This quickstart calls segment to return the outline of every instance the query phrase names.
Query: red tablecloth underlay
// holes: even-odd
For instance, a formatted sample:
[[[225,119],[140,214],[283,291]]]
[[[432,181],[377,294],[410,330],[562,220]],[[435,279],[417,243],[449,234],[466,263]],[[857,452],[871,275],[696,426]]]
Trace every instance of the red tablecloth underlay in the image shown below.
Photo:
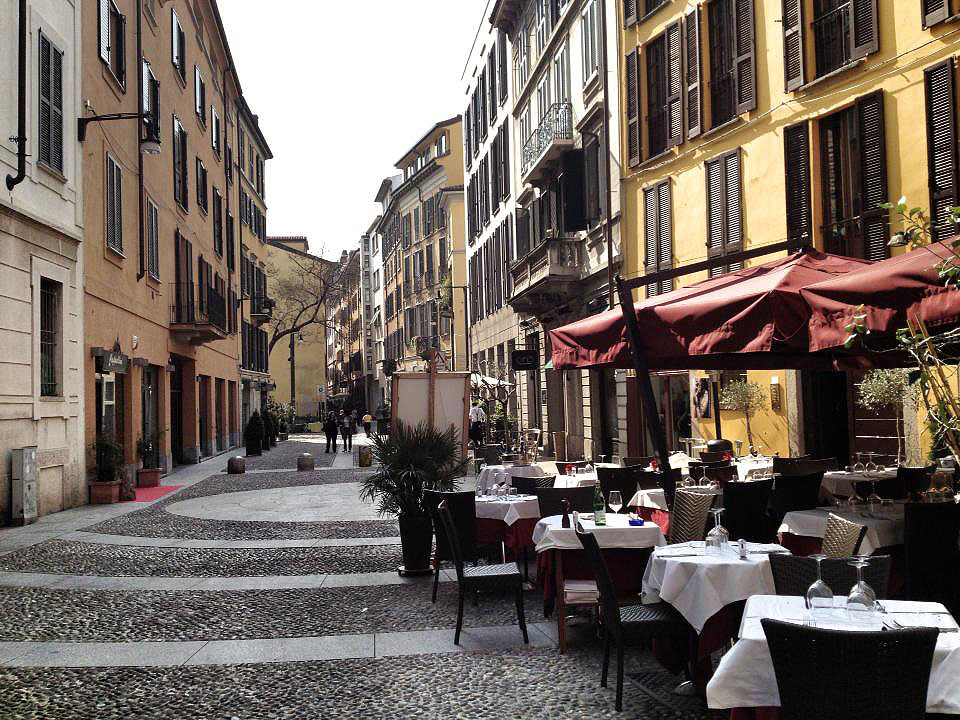
[[[517,550],[526,545],[532,545],[532,536],[534,528],[538,522],[538,518],[522,518],[509,526],[501,520],[490,518],[476,518],[476,534],[477,542],[482,544],[503,542],[508,549]]]

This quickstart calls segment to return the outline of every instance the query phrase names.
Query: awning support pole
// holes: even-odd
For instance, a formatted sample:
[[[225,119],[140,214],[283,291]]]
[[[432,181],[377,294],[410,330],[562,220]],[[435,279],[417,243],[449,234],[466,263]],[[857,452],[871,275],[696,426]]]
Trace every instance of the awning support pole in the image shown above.
[[[715,422],[715,435],[718,440],[722,438],[722,432],[720,412],[719,387],[719,379],[711,377],[710,381]]]
[[[661,482],[668,506],[672,508],[675,491],[675,479],[671,470],[665,429],[659,415],[652,385],[649,367],[643,350],[639,327],[634,311],[631,291],[626,287],[624,279],[618,274],[616,278],[618,297],[628,334],[628,338],[631,348],[647,426],[656,446],[662,478]]]

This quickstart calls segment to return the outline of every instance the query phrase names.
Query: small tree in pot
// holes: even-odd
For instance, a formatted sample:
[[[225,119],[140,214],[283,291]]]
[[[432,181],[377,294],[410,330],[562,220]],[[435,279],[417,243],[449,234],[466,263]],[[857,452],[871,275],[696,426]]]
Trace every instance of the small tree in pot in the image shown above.
[[[755,448],[750,421],[751,417],[764,406],[765,396],[762,387],[757,383],[741,380],[737,380],[727,384],[721,391],[719,400],[720,408],[726,410],[740,411],[744,414],[748,444],[751,454],[755,453]]]
[[[264,436],[264,423],[258,411],[254,411],[249,420],[244,432],[244,438],[246,446],[246,456],[260,456],[262,453],[262,444]]]
[[[894,409],[897,440],[897,464],[901,463],[902,445],[902,413],[905,403],[913,398],[907,371],[899,369],[874,369],[865,373],[858,387],[857,405],[871,412],[878,413],[889,405]]]
[[[138,472],[138,487],[155,487],[159,485],[162,471],[159,465],[159,446],[157,433],[152,434],[138,438],[137,445],[137,451],[142,463],[142,467]]]
[[[102,432],[98,434],[94,448],[96,460],[96,475],[94,480],[88,483],[91,504],[107,504],[119,502],[120,497],[120,484],[123,471],[123,449],[112,433]]]
[[[396,431],[389,435],[372,435],[371,440],[373,456],[379,468],[361,482],[361,499],[375,501],[379,515],[398,515],[404,565],[400,572],[404,574],[420,571],[430,572],[430,560],[432,529],[429,511],[424,504],[424,490],[453,491],[458,488],[458,480],[466,471],[468,459],[463,456],[456,430],[451,426],[444,432],[422,422],[413,427],[398,420]]]

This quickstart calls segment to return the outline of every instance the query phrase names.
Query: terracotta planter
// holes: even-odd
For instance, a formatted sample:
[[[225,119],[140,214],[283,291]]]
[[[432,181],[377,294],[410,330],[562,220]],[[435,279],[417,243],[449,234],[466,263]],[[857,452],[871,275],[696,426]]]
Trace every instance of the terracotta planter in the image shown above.
[[[119,502],[120,496],[120,480],[109,482],[88,482],[90,500],[90,504],[111,504]]]
[[[143,468],[138,471],[138,476],[137,487],[154,487],[159,486],[162,473],[161,468]]]

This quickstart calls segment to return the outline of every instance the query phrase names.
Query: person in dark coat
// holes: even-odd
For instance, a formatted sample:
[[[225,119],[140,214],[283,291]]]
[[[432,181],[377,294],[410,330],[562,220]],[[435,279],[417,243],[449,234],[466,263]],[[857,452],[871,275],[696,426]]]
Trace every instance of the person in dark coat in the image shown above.
[[[341,435],[343,442],[343,448],[345,452],[352,452],[352,436],[354,429],[354,419],[352,411],[346,412],[341,411],[339,422]]]
[[[326,437],[326,453],[330,453],[331,443],[334,451],[332,452],[337,453],[337,446],[338,424],[335,416],[333,412],[330,412],[325,421],[323,427]]]

